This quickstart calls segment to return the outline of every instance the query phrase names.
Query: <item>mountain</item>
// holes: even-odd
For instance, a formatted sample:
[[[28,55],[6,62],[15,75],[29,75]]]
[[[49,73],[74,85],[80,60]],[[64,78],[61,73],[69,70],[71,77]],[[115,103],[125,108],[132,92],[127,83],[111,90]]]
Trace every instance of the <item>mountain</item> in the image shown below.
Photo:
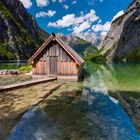
[[[17,59],[28,59],[35,51],[48,36],[48,33],[47,33],[40,28],[38,26],[35,19],[27,12],[22,3],[18,0],[0,0],[0,60]]]
[[[109,32],[104,41],[102,46],[104,50],[102,53],[103,55],[107,56],[107,58],[109,62],[116,61],[122,61],[129,62],[140,61],[140,0],[134,0],[130,6],[127,9],[123,15],[112,22],[111,28]]]
[[[105,37],[105,36],[94,34],[96,33],[90,32],[86,32],[84,33],[74,33],[73,35],[78,37],[82,39],[90,42],[95,46],[99,46],[101,42],[102,42]]]
[[[65,36],[64,34],[60,33],[56,35],[58,36],[65,42],[70,46],[78,53],[82,56],[84,57],[88,55],[93,53],[93,52],[97,50],[97,48],[90,42],[80,38],[81,37],[76,36],[73,34],[72,34]]]

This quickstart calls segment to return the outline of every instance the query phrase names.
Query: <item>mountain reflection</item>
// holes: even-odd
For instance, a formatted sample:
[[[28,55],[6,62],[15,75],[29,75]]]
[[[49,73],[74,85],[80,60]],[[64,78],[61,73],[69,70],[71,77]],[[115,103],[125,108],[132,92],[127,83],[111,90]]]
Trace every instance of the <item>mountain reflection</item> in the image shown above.
[[[112,67],[107,65],[107,66],[88,63],[85,66],[85,73],[84,84],[82,94],[80,99],[73,102],[69,104],[66,104],[68,98],[58,97],[50,102],[49,107],[46,106],[45,109],[37,106],[31,109],[26,113],[25,113],[20,121],[17,125],[13,130],[8,140],[26,140],[24,139],[33,140],[140,140],[140,136],[137,133],[133,124],[126,112],[122,108],[117,100],[112,97],[108,96],[108,87],[117,86],[117,81],[114,77],[115,74]],[[62,110],[57,115],[53,115],[52,111],[58,109]],[[63,106],[60,107],[56,102],[61,101],[66,107],[63,111]],[[107,79],[108,83],[104,80]]]

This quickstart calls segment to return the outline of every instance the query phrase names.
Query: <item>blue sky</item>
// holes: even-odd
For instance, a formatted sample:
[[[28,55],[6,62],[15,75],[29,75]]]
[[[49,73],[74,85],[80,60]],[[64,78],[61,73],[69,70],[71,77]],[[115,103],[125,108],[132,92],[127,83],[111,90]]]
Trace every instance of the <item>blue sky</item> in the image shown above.
[[[105,34],[108,32],[111,22],[114,16],[118,17],[118,16],[122,15],[125,10],[132,1],[133,0],[20,0],[24,5],[28,11],[30,13],[35,17],[37,22],[39,26],[49,33],[54,32],[56,33],[61,32],[65,34],[75,33],[82,32],[92,32],[96,33]]]

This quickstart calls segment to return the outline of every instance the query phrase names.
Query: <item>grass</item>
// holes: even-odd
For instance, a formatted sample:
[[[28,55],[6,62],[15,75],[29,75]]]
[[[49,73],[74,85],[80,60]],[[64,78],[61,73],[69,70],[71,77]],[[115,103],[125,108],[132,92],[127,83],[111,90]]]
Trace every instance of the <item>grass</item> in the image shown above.
[[[104,63],[106,60],[106,58],[105,57],[101,55],[101,53],[103,50],[104,49],[99,49],[101,50],[98,50],[84,58],[86,62],[87,61],[96,62],[100,63]]]
[[[30,65],[24,65],[20,67],[19,66],[18,70],[23,73],[26,73],[32,71],[32,66]]]
[[[0,64],[0,70],[10,70],[14,69],[19,71],[21,73],[26,73],[31,71],[32,70],[32,66],[28,64],[21,65],[11,64]]]

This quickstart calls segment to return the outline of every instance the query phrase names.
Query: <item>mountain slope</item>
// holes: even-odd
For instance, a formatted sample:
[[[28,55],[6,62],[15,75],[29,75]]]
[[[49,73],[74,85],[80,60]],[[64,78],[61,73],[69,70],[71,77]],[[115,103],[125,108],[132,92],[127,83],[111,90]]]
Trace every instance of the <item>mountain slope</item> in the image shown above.
[[[74,33],[73,35],[78,37],[89,42],[90,42],[95,46],[99,46],[101,42],[102,42],[105,37],[105,36],[94,34],[96,33],[90,32],[86,32],[84,33]]]
[[[0,3],[0,60],[15,59],[28,59],[45,39],[48,37],[48,33],[44,32],[43,30],[39,28],[35,20],[26,10],[21,2],[17,0],[1,0]]]
[[[111,28],[103,43],[103,46],[104,50],[102,54],[107,56],[108,61],[112,62],[113,61],[125,61],[129,62],[138,61],[140,60],[140,0],[134,0],[134,1],[128,8],[125,12],[125,14],[118,18],[114,21],[112,23]]]
[[[82,56],[84,57],[88,55],[93,53],[93,52],[97,50],[97,48],[90,42],[82,39],[78,37],[73,34],[66,36],[61,33],[57,34],[57,36],[58,36],[65,42],[70,46],[78,53]]]

